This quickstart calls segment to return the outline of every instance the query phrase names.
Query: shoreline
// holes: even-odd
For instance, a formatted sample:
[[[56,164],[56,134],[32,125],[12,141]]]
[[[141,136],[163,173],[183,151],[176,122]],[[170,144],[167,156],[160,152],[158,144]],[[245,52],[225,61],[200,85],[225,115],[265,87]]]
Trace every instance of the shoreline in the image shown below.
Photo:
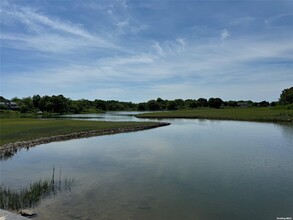
[[[15,154],[19,150],[23,148],[27,148],[33,147],[37,145],[45,144],[53,142],[57,142],[75,139],[79,139],[84,138],[98,136],[115,134],[132,132],[144,130],[166,126],[170,125],[172,123],[159,122],[158,123],[150,125],[139,125],[130,127],[106,129],[77,132],[61,135],[57,135],[53,136],[34,139],[25,141],[21,141],[5,144],[1,146],[0,147],[0,159],[3,158],[9,157]]]

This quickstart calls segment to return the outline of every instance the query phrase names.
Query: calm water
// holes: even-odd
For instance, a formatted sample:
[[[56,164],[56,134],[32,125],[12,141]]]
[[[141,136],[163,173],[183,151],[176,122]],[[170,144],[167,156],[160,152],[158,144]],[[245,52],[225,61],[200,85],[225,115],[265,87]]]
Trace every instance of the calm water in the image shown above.
[[[274,220],[278,217],[293,217],[293,126],[276,124],[232,121],[192,120],[179,119],[169,121],[173,124],[169,126],[137,132],[104,136],[47,144],[18,152],[13,158],[1,161],[0,183],[13,188],[26,187],[29,183],[42,178],[51,176],[53,164],[57,170],[61,169],[64,177],[74,178],[74,182],[71,192],[62,192],[51,198],[46,199],[34,210],[38,215],[37,219],[142,219],[170,219],[226,219],[255,219]],[[131,116],[116,116],[116,120],[138,120]],[[91,120],[97,120],[94,115]]]

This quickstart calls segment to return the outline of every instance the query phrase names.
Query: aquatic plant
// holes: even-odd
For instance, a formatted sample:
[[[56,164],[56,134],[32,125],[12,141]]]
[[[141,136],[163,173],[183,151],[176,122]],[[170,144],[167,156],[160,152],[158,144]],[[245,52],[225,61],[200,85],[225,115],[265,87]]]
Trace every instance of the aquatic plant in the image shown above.
[[[55,167],[53,167],[53,174],[51,179],[41,179],[38,181],[30,184],[29,187],[17,190],[13,190],[8,187],[0,186],[0,208],[7,210],[17,210],[34,207],[39,204],[41,200],[53,194],[54,195],[59,191],[63,190],[67,190],[71,191],[71,186],[73,182],[73,179],[69,179],[65,178],[63,181],[61,178],[61,171],[60,169],[59,177],[58,181],[55,181]]]

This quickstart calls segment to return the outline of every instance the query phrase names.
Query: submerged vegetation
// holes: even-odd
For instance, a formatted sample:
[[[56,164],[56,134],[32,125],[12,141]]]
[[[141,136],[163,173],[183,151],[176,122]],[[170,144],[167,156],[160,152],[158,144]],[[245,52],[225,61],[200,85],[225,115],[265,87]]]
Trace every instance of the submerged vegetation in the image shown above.
[[[60,170],[58,179],[55,178],[55,169],[53,166],[53,171],[52,178],[42,179],[36,182],[31,183],[29,187],[17,190],[13,190],[8,187],[0,186],[0,208],[7,210],[15,210],[15,211],[27,208],[35,207],[39,204],[41,200],[51,195],[55,195],[58,191],[67,190],[71,191],[71,186],[73,182],[73,179],[66,179],[68,178],[62,179],[61,176],[61,170]]]

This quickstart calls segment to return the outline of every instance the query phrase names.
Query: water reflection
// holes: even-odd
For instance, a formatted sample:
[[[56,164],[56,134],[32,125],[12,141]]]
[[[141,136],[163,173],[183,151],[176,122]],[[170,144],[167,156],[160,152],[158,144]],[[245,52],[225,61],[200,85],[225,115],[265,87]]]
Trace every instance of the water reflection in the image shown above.
[[[114,111],[116,112],[111,112],[92,114],[79,114],[63,115],[59,116],[60,118],[77,119],[88,120],[107,121],[158,121],[155,119],[140,119],[136,117],[135,116],[135,115],[143,113],[148,113],[146,112],[138,112],[134,111],[128,112],[124,112]]]
[[[291,143],[291,146],[293,146],[293,128],[292,124],[287,123],[289,124],[283,123],[285,124],[276,124],[277,127],[281,129],[284,139],[286,139],[287,142]]]

